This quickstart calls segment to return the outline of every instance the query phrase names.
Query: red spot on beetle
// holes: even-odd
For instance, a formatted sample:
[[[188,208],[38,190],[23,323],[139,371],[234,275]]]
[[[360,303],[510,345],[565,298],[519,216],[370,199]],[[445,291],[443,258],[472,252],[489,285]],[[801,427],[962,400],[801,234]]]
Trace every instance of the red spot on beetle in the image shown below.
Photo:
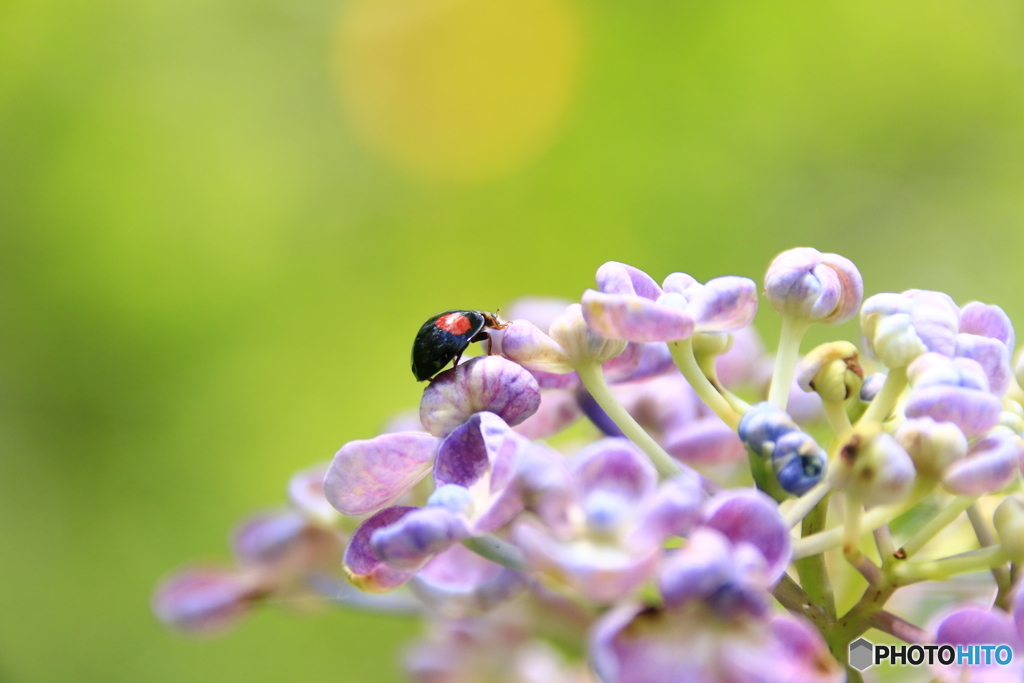
[[[471,321],[465,316],[460,313],[451,313],[436,320],[435,325],[440,329],[457,335],[466,333],[472,325]]]

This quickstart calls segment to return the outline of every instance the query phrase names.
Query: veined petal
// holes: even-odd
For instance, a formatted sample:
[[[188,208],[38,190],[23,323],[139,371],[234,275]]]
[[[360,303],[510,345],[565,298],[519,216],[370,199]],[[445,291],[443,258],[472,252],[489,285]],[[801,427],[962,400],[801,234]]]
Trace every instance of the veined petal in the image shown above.
[[[539,371],[560,374],[570,373],[574,371],[571,360],[564,349],[546,334],[531,323],[525,320],[514,320],[502,331],[501,354],[533,371]]]
[[[529,579],[521,572],[506,568],[489,561],[470,551],[461,545],[455,545],[430,560],[410,582],[410,587],[421,600],[435,611],[447,617],[457,618],[484,613],[518,595],[528,586]]]
[[[579,488],[584,497],[598,490],[606,491],[618,495],[631,502],[638,503],[653,492],[657,484],[657,472],[646,456],[642,453],[628,440],[619,438],[607,438],[598,441],[585,448],[574,457],[571,465],[577,479]]]
[[[1001,342],[1009,349],[1015,349],[1015,335],[1013,325],[1003,309],[995,305],[987,305],[980,302],[970,302],[960,310],[959,332],[982,336],[994,339]]]
[[[664,444],[666,451],[676,459],[692,465],[711,465],[736,462],[746,457],[746,450],[743,443],[732,429],[716,416],[709,416],[671,430],[665,434]]]
[[[435,378],[424,391],[420,406],[420,419],[426,429],[435,436],[446,436],[469,419],[473,414],[485,411],[494,413],[511,426],[517,425],[536,412],[540,403],[540,391],[536,380],[527,370],[518,364],[498,356],[487,356],[475,358]]]
[[[774,501],[764,494],[754,490],[736,490],[719,493],[711,500],[705,513],[705,525],[720,532],[736,544],[743,542],[748,543],[758,549],[764,557],[767,565],[766,574],[769,584],[774,584],[781,576],[789,562],[792,554],[792,545],[789,531]]]
[[[972,334],[958,334],[956,338],[956,356],[971,359],[977,362],[984,370],[990,390],[995,396],[1002,396],[1009,386],[1011,376],[1010,353],[1006,345],[996,339]]]
[[[943,479],[943,485],[951,491],[958,494],[978,496],[996,491],[1008,485],[1019,471],[1021,450],[1020,439],[1007,427],[997,427],[985,438],[978,441],[969,449],[966,457],[953,463],[946,469]]]
[[[344,515],[361,515],[376,511],[396,501],[415,486],[431,469],[440,440],[421,431],[380,435],[374,439],[349,442],[338,451],[328,469],[324,482],[324,493],[330,503]]]
[[[663,305],[642,297],[603,293],[587,289],[582,298],[583,315],[589,327],[602,336],[612,339],[622,339],[635,342],[663,342],[689,338],[694,330],[694,319],[682,309]]]
[[[618,262],[610,261],[602,265],[597,271],[596,280],[599,290],[607,293],[633,295],[652,300],[657,299],[662,293],[661,289],[653,279],[646,273],[632,266]]]
[[[374,556],[393,569],[416,572],[433,556],[446,550],[469,535],[464,520],[444,508],[438,507],[419,508],[408,512],[390,524],[375,529],[370,535],[370,546]]]
[[[711,279],[691,298],[686,310],[695,319],[695,332],[734,332],[751,323],[757,311],[757,287],[752,279],[732,276]]]
[[[422,509],[409,506],[397,506],[386,508],[369,517],[355,531],[344,554],[343,567],[351,583],[359,589],[369,593],[381,593],[390,591],[408,581],[415,573],[394,568],[384,563],[375,553],[372,546],[372,537],[376,531],[396,523],[408,514]]]

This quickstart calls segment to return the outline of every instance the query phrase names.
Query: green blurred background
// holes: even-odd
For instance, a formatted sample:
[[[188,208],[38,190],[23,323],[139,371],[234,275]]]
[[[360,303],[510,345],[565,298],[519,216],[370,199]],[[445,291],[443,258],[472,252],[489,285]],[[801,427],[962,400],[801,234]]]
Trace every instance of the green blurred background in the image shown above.
[[[1024,313],[1021,266],[1024,216],[1024,20],[1018,3],[974,0],[808,2],[489,0],[7,0],[0,4],[0,681],[377,681],[397,678],[396,648],[417,630],[404,620],[329,612],[307,617],[266,609],[224,639],[193,643],[155,624],[147,605],[155,579],[191,558],[224,559],[226,529],[249,510],[281,502],[289,473],[327,457],[346,440],[370,436],[394,410],[415,405],[420,389],[407,368],[411,338],[424,318],[447,307],[495,308],[522,294],[580,295],[603,260],[623,260],[660,276],[681,269],[702,279],[730,272],[759,278],[776,251],[801,244],[841,253],[860,265],[870,292],[925,287],[1001,304],[1019,321]],[[758,325],[773,334],[778,323],[763,310]]]

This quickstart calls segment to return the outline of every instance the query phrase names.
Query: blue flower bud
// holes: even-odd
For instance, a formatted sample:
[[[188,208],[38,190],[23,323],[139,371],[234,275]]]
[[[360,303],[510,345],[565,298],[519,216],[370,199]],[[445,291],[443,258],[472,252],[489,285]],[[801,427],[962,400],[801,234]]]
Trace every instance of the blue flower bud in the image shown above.
[[[821,481],[827,466],[827,456],[825,452],[810,435],[800,431],[792,431],[780,437],[776,443],[771,454],[773,469],[780,486],[789,493],[800,497]]]
[[[739,437],[755,454],[766,457],[771,455],[777,441],[783,436],[792,432],[797,432],[801,430],[787,413],[768,402],[762,402],[754,406],[743,415],[737,428]]]

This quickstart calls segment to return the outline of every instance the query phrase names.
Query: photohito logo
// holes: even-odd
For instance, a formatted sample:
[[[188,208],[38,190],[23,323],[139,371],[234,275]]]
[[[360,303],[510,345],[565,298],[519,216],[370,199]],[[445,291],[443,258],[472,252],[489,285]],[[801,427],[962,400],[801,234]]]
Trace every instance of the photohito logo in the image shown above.
[[[872,666],[886,661],[891,665],[906,665],[915,666],[936,664],[951,665],[1009,665],[1013,658],[1013,650],[1005,644],[965,645],[892,645],[875,645],[862,637],[851,643],[849,647],[849,665],[861,672]]]

